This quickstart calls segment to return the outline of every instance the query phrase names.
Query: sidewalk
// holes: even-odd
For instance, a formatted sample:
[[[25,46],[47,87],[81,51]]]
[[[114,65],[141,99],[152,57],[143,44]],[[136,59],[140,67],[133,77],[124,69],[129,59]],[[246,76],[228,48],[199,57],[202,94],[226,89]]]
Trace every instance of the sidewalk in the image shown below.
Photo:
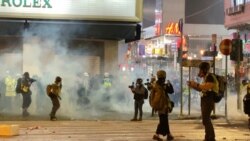
[[[67,121],[54,121],[56,122],[48,121],[4,121],[0,124],[18,124],[20,127],[20,135],[12,137],[0,137],[0,141],[67,141],[152,141],[152,137],[158,124],[158,120],[151,119],[153,120],[144,120],[141,122],[134,122],[122,120],[118,121],[105,121],[93,120],[89,121],[85,120]],[[217,141],[250,141],[250,133],[246,126],[246,123],[241,121],[232,121],[228,123],[222,118],[213,121],[216,134]],[[204,130],[200,120],[189,119],[191,120],[170,120],[170,127],[171,131],[175,138],[175,141],[201,141],[204,137]]]

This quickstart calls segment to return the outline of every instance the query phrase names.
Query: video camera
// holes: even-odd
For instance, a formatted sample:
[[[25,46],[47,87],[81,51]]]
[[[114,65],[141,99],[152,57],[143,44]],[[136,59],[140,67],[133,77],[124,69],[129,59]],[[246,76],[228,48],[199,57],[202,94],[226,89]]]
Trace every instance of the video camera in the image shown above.
[[[244,86],[250,83],[250,80],[242,80],[242,83]]]
[[[144,85],[149,86],[150,84],[149,79],[147,79],[145,80],[148,82],[144,83]]]
[[[36,81],[36,80],[32,78],[29,79],[30,83],[32,83]]]
[[[143,84],[146,85],[148,90],[151,90],[153,85],[152,84],[149,79],[146,79],[147,82]]]
[[[131,89],[134,88],[134,82],[132,82],[132,84],[127,87]]]

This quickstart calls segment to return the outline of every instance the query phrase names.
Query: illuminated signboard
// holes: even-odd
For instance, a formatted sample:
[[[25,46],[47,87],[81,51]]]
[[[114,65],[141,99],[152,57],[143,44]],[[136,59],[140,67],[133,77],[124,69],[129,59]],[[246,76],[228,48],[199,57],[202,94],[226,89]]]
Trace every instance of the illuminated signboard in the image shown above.
[[[244,46],[244,53],[250,53],[250,41],[249,41],[245,43]]]
[[[45,19],[78,20],[90,20],[111,21],[123,21],[140,22],[142,18],[142,0],[0,0],[0,18],[18,18],[41,19]]]
[[[181,34],[179,28],[178,23],[171,22],[170,24],[169,22],[165,28],[165,34],[179,34],[177,35]]]

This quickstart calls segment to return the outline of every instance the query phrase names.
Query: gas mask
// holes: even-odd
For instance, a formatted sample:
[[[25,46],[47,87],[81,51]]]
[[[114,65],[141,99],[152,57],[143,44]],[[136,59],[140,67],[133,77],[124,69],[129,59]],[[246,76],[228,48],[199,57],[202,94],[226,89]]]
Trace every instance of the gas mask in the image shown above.
[[[61,82],[59,82],[58,81],[57,86],[61,86]]]
[[[142,79],[137,79],[136,84],[137,87],[141,87],[142,85]]]

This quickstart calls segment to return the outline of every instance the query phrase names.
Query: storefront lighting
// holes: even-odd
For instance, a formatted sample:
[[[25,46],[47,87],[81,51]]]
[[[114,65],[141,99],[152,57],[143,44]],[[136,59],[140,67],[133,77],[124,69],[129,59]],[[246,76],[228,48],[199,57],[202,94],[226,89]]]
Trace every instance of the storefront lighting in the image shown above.
[[[132,73],[134,70],[134,68],[132,66],[131,69]]]
[[[193,58],[190,56],[187,57],[188,60],[192,60]]]
[[[216,57],[217,60],[221,60],[222,59],[222,55],[220,54],[219,53]]]
[[[192,56],[195,58],[197,58],[197,55],[195,54]]]
[[[122,69],[122,71],[126,71],[126,67],[123,66]]]
[[[203,56],[205,51],[204,50],[200,50],[200,54]]]
[[[164,42],[164,44],[171,44],[173,42],[171,40],[167,39],[165,39]]]

